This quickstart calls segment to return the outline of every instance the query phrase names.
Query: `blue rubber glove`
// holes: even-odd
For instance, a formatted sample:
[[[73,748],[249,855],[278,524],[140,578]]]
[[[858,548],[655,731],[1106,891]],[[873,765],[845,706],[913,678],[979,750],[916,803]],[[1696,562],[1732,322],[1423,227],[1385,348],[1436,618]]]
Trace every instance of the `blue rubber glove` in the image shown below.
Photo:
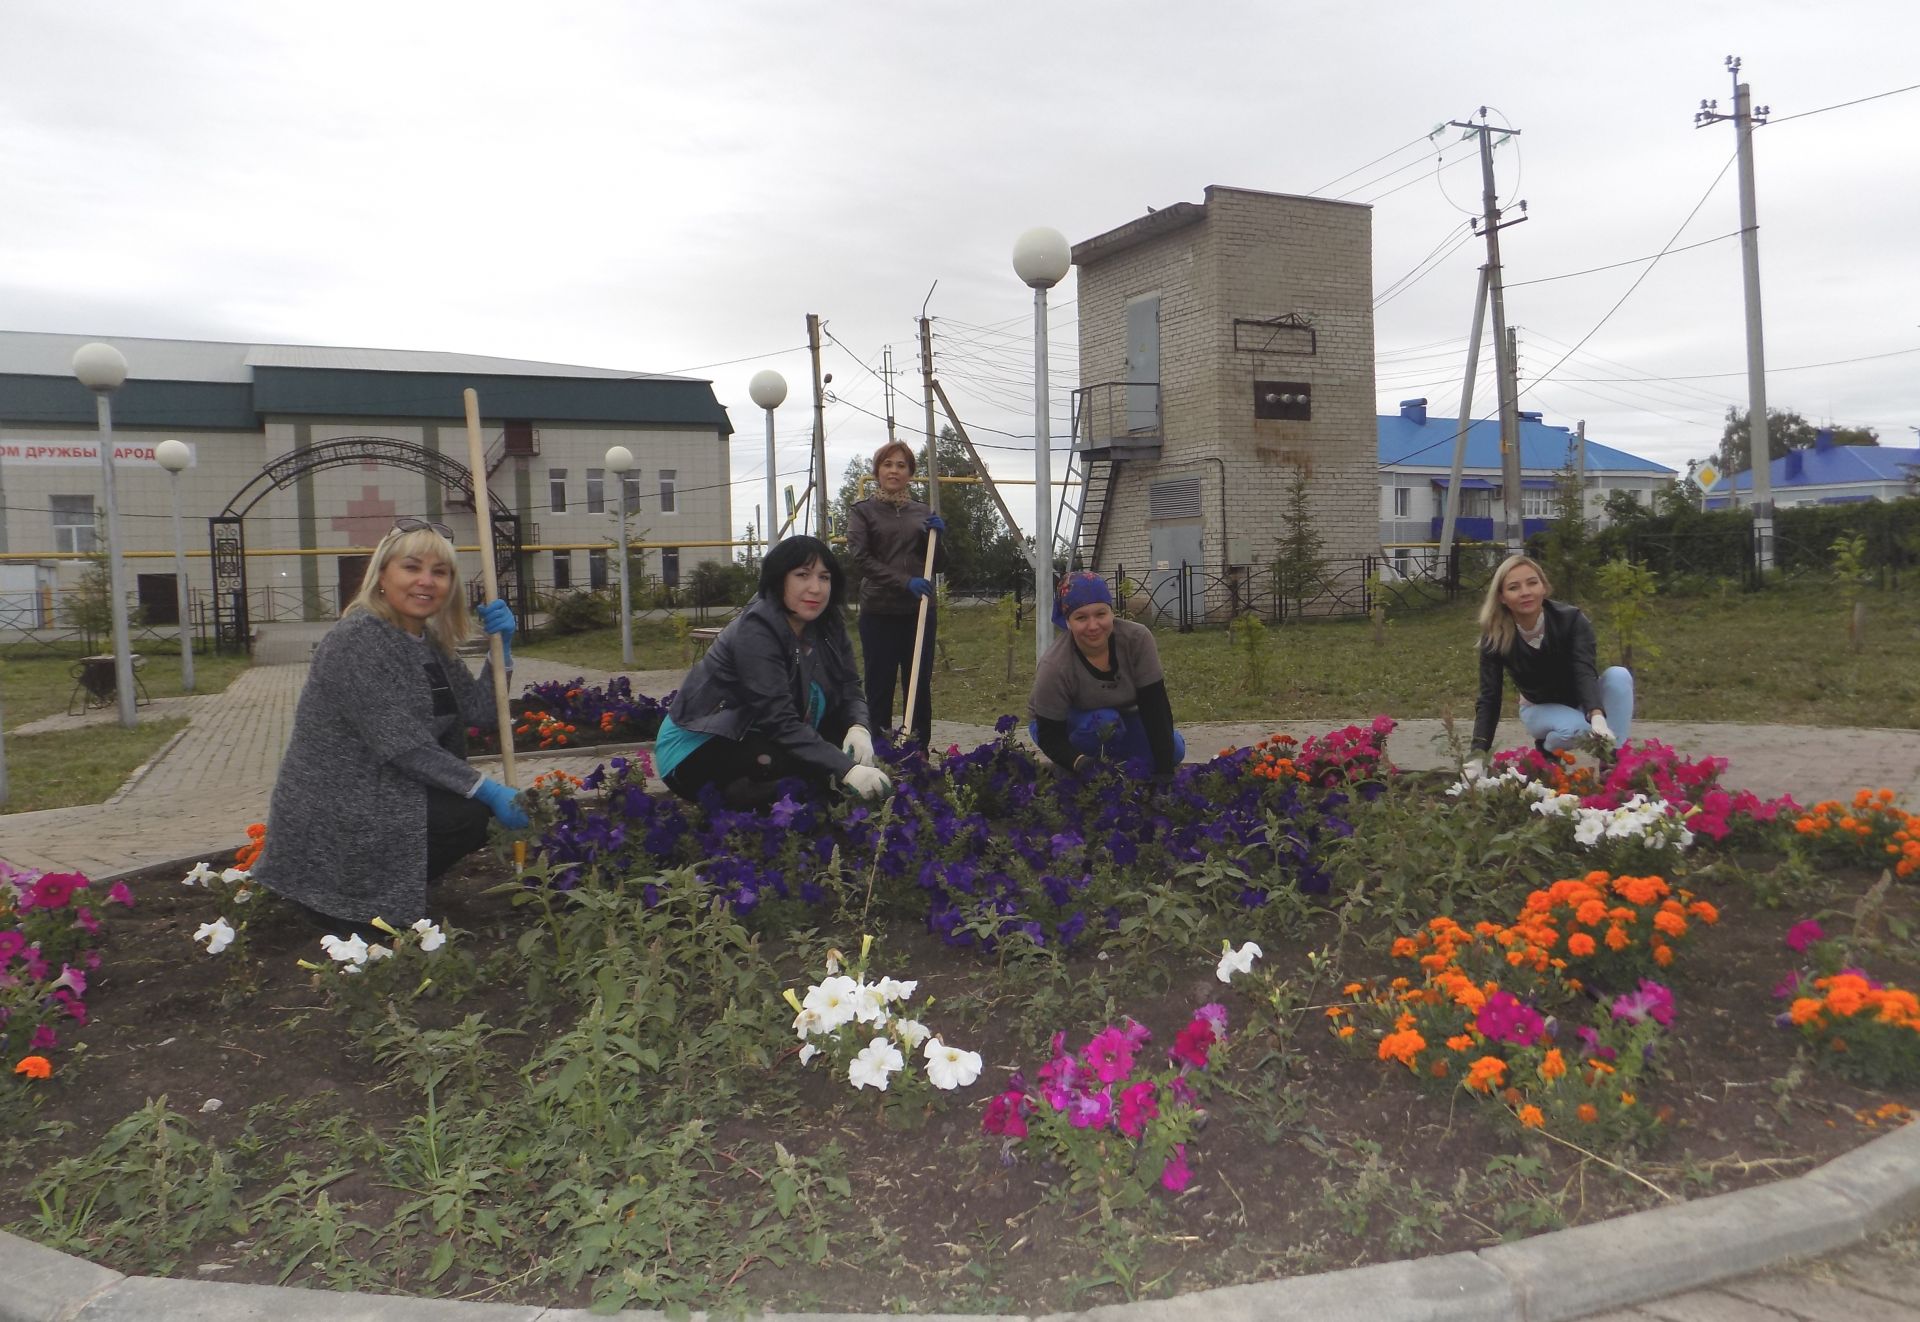
[[[927,597],[931,595],[933,590],[930,581],[923,577],[914,577],[909,579],[907,586],[910,592],[919,597]]]
[[[477,616],[486,634],[499,636],[502,644],[503,664],[511,669],[511,641],[517,629],[517,623],[510,608],[504,601],[495,600],[482,605]]]
[[[932,514],[924,521],[923,528],[929,531],[945,533],[948,527],[945,522],[938,514]]]
[[[503,827],[509,830],[525,830],[530,824],[530,820],[521,802],[518,792],[492,778],[483,776],[471,797],[488,808]]]

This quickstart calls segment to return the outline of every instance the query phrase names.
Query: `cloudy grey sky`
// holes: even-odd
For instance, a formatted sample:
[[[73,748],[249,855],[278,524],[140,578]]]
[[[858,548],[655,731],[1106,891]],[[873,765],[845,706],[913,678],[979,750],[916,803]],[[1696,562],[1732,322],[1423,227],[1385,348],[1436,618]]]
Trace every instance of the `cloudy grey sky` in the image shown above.
[[[439,349],[708,376],[734,415],[737,512],[762,490],[761,424],[744,386],[764,366],[788,376],[778,468],[804,486],[809,428],[804,315],[828,318],[830,472],[883,437],[882,346],[905,372],[899,417],[918,425],[915,318],[931,286],[942,379],[1002,473],[1031,473],[1030,294],[1010,272],[1011,241],[1028,226],[1051,225],[1076,242],[1219,184],[1373,202],[1376,291],[1425,271],[1378,309],[1379,407],[1424,393],[1439,414],[1457,406],[1480,243],[1453,246],[1477,201],[1477,169],[1456,133],[1425,134],[1482,106],[1522,135],[1499,155],[1503,201],[1527,200],[1530,220],[1502,234],[1510,320],[1519,330],[1525,407],[1676,467],[1713,449],[1726,405],[1745,399],[1739,242],[1733,128],[1691,126],[1703,96],[1731,109],[1730,52],[1777,121],[1756,136],[1770,402],[1913,446],[1920,401],[1920,91],[1832,107],[1920,82],[1920,7],[1907,0],[1841,0],[1825,5],[1699,0],[1469,9],[1428,3],[1143,3],[1138,0],[796,4],[757,0],[587,0],[549,5],[439,0],[191,0],[77,7],[66,0],[9,0],[0,11],[0,326],[25,330]],[[1054,294],[1056,444],[1065,432],[1075,333],[1072,276]],[[1646,265],[1547,279],[1654,254],[1679,246],[1609,315]]]

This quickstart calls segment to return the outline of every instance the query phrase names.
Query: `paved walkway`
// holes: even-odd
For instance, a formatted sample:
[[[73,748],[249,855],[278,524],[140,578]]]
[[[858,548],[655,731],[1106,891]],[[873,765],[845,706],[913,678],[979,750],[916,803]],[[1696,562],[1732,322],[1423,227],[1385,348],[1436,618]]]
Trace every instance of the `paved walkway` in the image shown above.
[[[0,858],[41,869],[80,870],[98,878],[183,859],[215,859],[243,843],[245,825],[263,820],[310,656],[312,639],[293,630],[277,636],[264,653],[280,664],[255,664],[222,694],[182,700],[178,708],[192,723],[106,804],[0,816]],[[1798,1267],[1746,1276],[1710,1289],[1684,1292],[1629,1310],[1594,1315],[1609,1322],[1920,1322],[1920,1232],[1910,1225],[1896,1237]],[[1920,731],[1650,722],[1634,726],[1634,737],[1659,739],[1691,754],[1713,753],[1729,758],[1728,782],[1770,796],[1790,792],[1803,803],[1848,795],[1860,787],[1890,787],[1908,804],[1920,803]],[[1184,726],[1191,760],[1204,761],[1224,746],[1248,744],[1276,731],[1302,737],[1368,718],[1333,718]],[[1425,769],[1452,765],[1447,734],[1438,720],[1402,721],[1389,743],[1389,757],[1402,768]],[[578,677],[602,683],[609,674],[527,657],[515,666],[517,685]],[[991,726],[935,721],[935,742],[969,747],[993,737]],[[541,756],[518,758],[521,783],[552,768],[592,765],[583,758]],[[661,695],[683,677],[679,671],[630,672],[637,690]]]

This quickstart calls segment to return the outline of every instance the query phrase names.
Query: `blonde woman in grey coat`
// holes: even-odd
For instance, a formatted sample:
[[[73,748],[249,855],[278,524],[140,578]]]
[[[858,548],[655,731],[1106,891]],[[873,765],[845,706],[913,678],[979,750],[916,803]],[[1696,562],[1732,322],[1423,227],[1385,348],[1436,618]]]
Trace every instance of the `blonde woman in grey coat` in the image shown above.
[[[382,539],[371,558],[360,592],[317,647],[295,714],[293,733],[272,793],[264,851],[254,870],[255,879],[303,908],[314,921],[337,935],[367,934],[375,916],[399,927],[425,916],[427,884],[485,843],[489,815],[510,830],[529,824],[516,792],[471,768],[465,760],[467,727],[495,727],[490,668],[476,680],[453,650],[472,630],[450,532],[440,524],[405,517]],[[509,670],[515,620],[503,601],[483,606],[478,616],[487,633],[500,635]]]

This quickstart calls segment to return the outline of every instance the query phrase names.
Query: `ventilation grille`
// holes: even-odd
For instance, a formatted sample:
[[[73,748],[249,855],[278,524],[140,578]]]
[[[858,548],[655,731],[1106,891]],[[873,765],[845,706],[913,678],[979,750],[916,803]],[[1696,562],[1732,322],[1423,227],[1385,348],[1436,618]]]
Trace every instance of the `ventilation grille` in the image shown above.
[[[1197,477],[1152,483],[1149,489],[1149,518],[1156,520],[1192,519],[1201,517],[1201,480]]]

